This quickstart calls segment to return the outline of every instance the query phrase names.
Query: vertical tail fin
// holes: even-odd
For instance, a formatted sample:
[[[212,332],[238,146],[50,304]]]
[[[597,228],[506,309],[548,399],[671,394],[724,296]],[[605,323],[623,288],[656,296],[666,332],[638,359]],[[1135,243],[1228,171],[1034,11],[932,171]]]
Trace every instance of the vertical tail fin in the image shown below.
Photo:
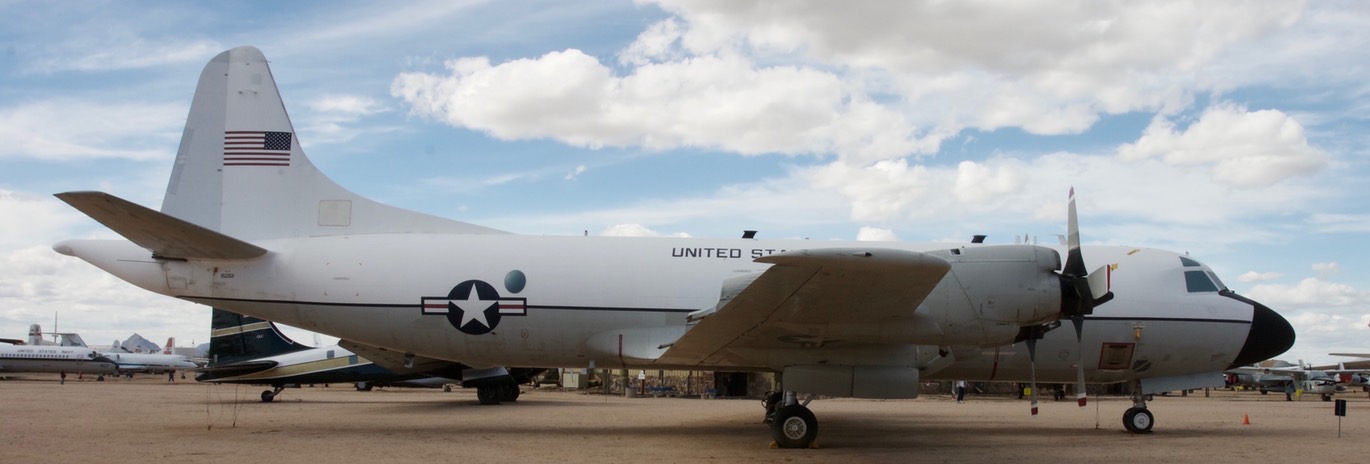
[[[79,335],[74,333],[65,333],[61,335],[61,346],[87,347],[87,345]]]
[[[42,335],[41,326],[38,324],[31,324],[29,329],[28,338],[28,344],[33,345],[38,345],[42,344]]]
[[[206,65],[199,79],[164,200],[161,212],[209,229],[244,240],[308,236],[398,232],[502,233],[496,230],[383,205],[349,192],[322,174],[304,154],[284,106],[264,55],[254,47],[238,47],[219,54]]]
[[[211,326],[212,331],[208,355],[210,360],[209,366],[225,365],[265,357],[310,349],[311,347],[294,342],[279,331],[273,322],[239,314],[213,307]]]
[[[166,344],[164,348],[163,354],[172,355],[176,353],[174,353],[175,341],[175,337],[169,337]]]

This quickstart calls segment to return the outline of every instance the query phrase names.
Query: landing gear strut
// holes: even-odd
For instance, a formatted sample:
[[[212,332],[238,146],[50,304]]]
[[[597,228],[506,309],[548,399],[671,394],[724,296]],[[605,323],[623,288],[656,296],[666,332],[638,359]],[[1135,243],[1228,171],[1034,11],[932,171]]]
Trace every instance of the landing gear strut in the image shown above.
[[[818,431],[818,424],[815,416],[805,405],[798,403],[793,392],[773,392],[767,395],[763,403],[767,410],[765,423],[769,423],[776,446],[783,448],[807,448],[811,446],[816,438]]]
[[[1148,434],[1152,432],[1152,428],[1154,424],[1154,416],[1147,408],[1146,404],[1147,400],[1147,396],[1142,394],[1140,382],[1134,382],[1132,399],[1134,404],[1132,408],[1127,409],[1123,415],[1123,424],[1127,431],[1136,434]]]

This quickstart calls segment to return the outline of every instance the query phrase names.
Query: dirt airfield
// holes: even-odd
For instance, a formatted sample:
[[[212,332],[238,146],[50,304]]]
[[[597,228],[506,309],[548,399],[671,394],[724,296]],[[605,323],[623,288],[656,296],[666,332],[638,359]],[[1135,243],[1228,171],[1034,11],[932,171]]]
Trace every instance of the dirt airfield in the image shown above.
[[[1027,402],[1007,397],[969,397],[964,405],[939,395],[910,400],[885,401],[840,399],[814,401],[810,406],[819,419],[819,449],[799,450],[770,449],[759,400],[631,398],[525,388],[517,404],[479,406],[474,390],[390,389],[358,393],[349,384],[285,390],[276,404],[257,401],[263,387],[199,384],[178,378],[176,384],[154,376],[107,382],[70,379],[60,386],[55,375],[31,374],[0,382],[0,463],[75,462],[511,462],[605,463],[644,462],[1049,462],[1053,463],[1182,462],[1360,462],[1370,451],[1370,397],[1359,391],[1340,396],[1350,402],[1340,436],[1332,404],[1313,397],[1286,403],[1282,395],[1216,391],[1207,399],[1201,392],[1185,397],[1157,397],[1150,407],[1156,416],[1155,434],[1134,436],[1122,430],[1121,415],[1131,401],[1116,397],[1092,398],[1089,407],[1077,408],[1072,401],[1042,401],[1041,415],[1031,418]]]

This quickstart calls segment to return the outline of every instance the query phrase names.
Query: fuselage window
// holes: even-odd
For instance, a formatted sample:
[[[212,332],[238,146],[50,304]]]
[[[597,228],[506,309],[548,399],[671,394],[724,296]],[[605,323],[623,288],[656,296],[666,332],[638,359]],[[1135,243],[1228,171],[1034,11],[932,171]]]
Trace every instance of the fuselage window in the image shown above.
[[[1209,277],[1207,273],[1203,271],[1185,271],[1186,286],[1189,293],[1212,292],[1217,292],[1220,290]]]

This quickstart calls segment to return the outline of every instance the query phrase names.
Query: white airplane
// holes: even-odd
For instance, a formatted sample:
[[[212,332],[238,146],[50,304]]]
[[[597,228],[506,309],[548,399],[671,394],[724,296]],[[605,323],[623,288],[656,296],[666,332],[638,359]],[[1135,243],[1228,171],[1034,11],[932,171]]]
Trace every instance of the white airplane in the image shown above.
[[[111,351],[105,352],[104,355],[119,364],[120,371],[125,373],[134,372],[158,374],[183,369],[193,369],[199,366],[185,356],[174,354],[175,337],[170,337],[162,353],[134,353],[119,349],[117,344],[111,347]]]
[[[142,373],[165,373],[180,369],[195,369],[197,365],[184,356],[172,354],[174,350],[175,337],[169,337],[163,353],[133,353],[119,348],[119,343],[112,344],[109,351],[101,352],[101,355],[117,364],[119,373],[137,372]],[[49,335],[61,336],[60,346],[89,348],[78,333],[53,333]],[[41,344],[43,335],[40,325],[32,323],[29,336],[30,344]]]
[[[1146,248],[1081,246],[1071,198],[1068,249],[1043,246],[787,240],[524,236],[386,206],[347,191],[322,174],[303,153],[262,52],[242,46],[213,57],[201,75],[160,213],[103,192],[69,192],[56,195],[128,240],[69,240],[53,246],[59,253],[80,258],[147,290],[296,326],[418,359],[448,360],[482,370],[504,366],[665,368],[777,372],[784,393],[771,401],[771,433],[781,447],[807,447],[817,438],[817,420],[797,394],[871,398],[914,398],[926,379],[1075,382],[1082,395],[1084,382],[1132,384],[1134,406],[1123,415],[1128,431],[1150,432],[1155,418],[1145,405],[1148,393],[1223,386],[1223,370],[1274,357],[1291,347],[1295,334],[1287,321],[1267,307],[1229,291],[1206,266],[1180,253]],[[1065,319],[1074,330],[1054,330]]]
[[[32,345],[0,343],[0,374],[21,373],[84,373],[101,375],[117,373],[117,365],[94,350],[84,347],[45,345]]]
[[[358,390],[369,390],[372,385],[383,385],[440,387],[448,383],[496,384],[504,387],[494,390],[501,394],[492,401],[515,401],[519,395],[518,383],[508,371],[492,371],[480,379],[467,377],[464,381],[433,377],[437,375],[460,376],[467,366],[445,361],[411,362],[406,366],[402,353],[373,353],[379,361],[370,360],[339,345],[312,347],[297,343],[281,333],[274,323],[214,307],[211,324],[210,363],[200,370],[196,377],[198,382],[269,385],[274,389],[261,392],[261,402],[272,402],[285,388],[317,383],[358,383]]]
[[[1317,394],[1324,401],[1330,401],[1337,390],[1338,379],[1332,375],[1338,373],[1306,364],[1300,359],[1298,365],[1291,365],[1286,362],[1278,361],[1267,366],[1254,365],[1234,368],[1225,371],[1231,385],[1235,379],[1236,384],[1256,386],[1262,394],[1287,391],[1292,381],[1294,390],[1310,394]]]

